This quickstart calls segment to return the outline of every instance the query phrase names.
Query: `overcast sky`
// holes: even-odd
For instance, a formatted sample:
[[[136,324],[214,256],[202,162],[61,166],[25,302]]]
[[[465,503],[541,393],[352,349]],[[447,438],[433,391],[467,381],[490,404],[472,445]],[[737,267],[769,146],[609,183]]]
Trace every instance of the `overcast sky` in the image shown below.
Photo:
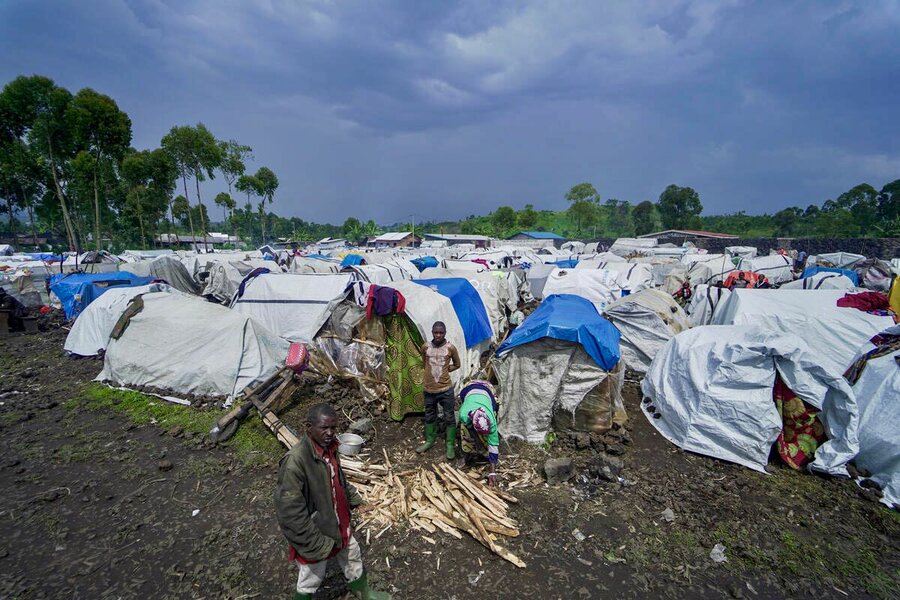
[[[594,184],[604,199],[655,200],[670,182],[696,188],[707,213],[774,211],[788,205],[819,204],[864,181],[878,187],[900,177],[900,9],[898,1],[598,1],[264,0],[3,0],[0,4],[0,84],[20,74],[43,74],[74,92],[87,86],[112,96],[132,118],[135,148],[154,148],[172,125],[204,122],[219,139],[234,138],[255,148],[252,169],[266,164],[281,181],[273,209],[279,214],[339,223],[349,216],[386,223],[409,219],[454,219],[488,212],[500,204],[562,210],[566,189],[584,180]],[[220,180],[207,185],[207,199],[222,185]]]

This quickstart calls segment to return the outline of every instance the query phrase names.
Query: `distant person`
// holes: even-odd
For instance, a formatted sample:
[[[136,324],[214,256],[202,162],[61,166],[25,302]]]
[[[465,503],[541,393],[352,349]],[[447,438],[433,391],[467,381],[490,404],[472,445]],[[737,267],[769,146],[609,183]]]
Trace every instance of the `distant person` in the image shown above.
[[[771,288],[771,285],[767,277],[763,276],[757,281],[757,283],[755,287],[759,289],[766,289]]]
[[[524,302],[520,300],[517,304],[516,310],[510,315],[509,320],[510,327],[509,328],[510,335],[525,319],[524,310]]]
[[[689,280],[685,280],[679,288],[673,295],[673,297],[682,307],[689,303],[692,296],[692,289]]]
[[[329,404],[319,404],[312,407],[307,414],[307,434],[281,459],[274,499],[277,518],[282,531],[290,545],[289,558],[300,567],[294,600],[310,600],[325,577],[328,558],[337,558],[351,591],[364,600],[391,600],[389,594],[372,590],[368,585],[359,545],[352,534],[350,515],[352,509],[363,504],[363,500],[354,487],[349,484],[342,469],[337,451],[339,445],[335,437],[337,414]]]
[[[474,381],[463,388],[460,394],[461,404],[459,411],[459,422],[461,426],[461,446],[466,466],[472,466],[479,458],[489,463],[491,468],[487,476],[489,485],[493,486],[497,484],[497,467],[499,460],[499,437],[497,416],[498,405],[493,388],[488,382]]]
[[[795,263],[795,269],[802,271],[805,267],[806,262],[808,255],[806,251],[801,250],[798,254]]]
[[[460,368],[461,364],[458,352],[454,345],[446,340],[446,325],[438,320],[432,327],[432,340],[424,344],[421,348],[424,370],[424,378],[425,442],[416,448],[416,453],[424,453],[434,445],[438,432],[438,406],[443,412],[443,419],[446,426],[446,455],[449,461],[455,458],[456,431],[455,398],[450,373]]]
[[[744,272],[740,272],[736,280],[732,284],[731,289],[742,288],[746,288],[750,286],[750,282],[748,281]]]

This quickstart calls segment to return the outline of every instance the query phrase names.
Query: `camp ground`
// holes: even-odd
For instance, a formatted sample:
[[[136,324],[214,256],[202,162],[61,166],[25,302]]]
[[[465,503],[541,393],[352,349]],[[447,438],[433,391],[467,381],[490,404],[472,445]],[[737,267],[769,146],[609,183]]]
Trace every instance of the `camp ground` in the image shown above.
[[[94,492],[64,483],[79,503],[116,506],[119,515],[148,505],[139,496],[154,489],[149,516],[163,523],[163,510],[216,532],[232,531],[245,547],[258,535],[261,557],[278,553],[277,537],[266,538],[271,478],[281,452],[303,438],[305,408],[322,399],[338,409],[340,429],[362,437],[362,454],[343,458],[348,476],[376,508],[357,525],[369,551],[427,573],[440,560],[466,564],[465,587],[482,571],[496,579],[527,580],[565,573],[583,582],[602,573],[634,574],[678,557],[680,589],[699,591],[681,573],[715,586],[722,576],[709,553],[721,542],[728,561],[753,574],[752,556],[771,564],[785,557],[786,531],[840,538],[894,560],[885,532],[895,536],[900,487],[896,401],[898,396],[896,307],[900,288],[889,260],[834,252],[801,264],[788,253],[760,254],[755,247],[735,246],[716,253],[657,240],[620,239],[609,247],[581,242],[553,247],[473,247],[369,248],[312,244],[292,250],[130,252],[97,258],[104,272],[54,272],[48,261],[7,257],[4,285],[44,332],[0,339],[15,358],[3,363],[19,377],[0,391],[4,404],[39,389],[55,395],[77,388],[84,399],[46,410],[82,428],[96,427],[103,413],[132,424],[92,432],[97,456],[83,463],[94,473],[109,461],[144,461],[145,467],[119,466],[128,492]],[[454,394],[475,383],[496,392],[500,486],[490,492],[484,467],[446,461],[438,451],[417,455],[422,433],[424,362],[421,354],[439,320],[460,356],[460,368],[450,374]],[[14,350],[22,340],[36,340],[51,368],[31,372],[30,352]],[[3,424],[33,442],[45,430],[31,429],[43,416]],[[775,566],[775,584],[752,579],[753,589],[786,590],[789,569]],[[854,533],[834,533],[833,510],[848,515]],[[52,451],[52,462],[82,455],[74,449]],[[241,514],[252,520],[244,526],[220,520]],[[854,590],[882,589],[867,579]],[[751,547],[743,535],[770,540]],[[393,577],[382,558],[379,577]],[[835,549],[846,561],[858,555]],[[261,570],[279,577],[276,565]]]

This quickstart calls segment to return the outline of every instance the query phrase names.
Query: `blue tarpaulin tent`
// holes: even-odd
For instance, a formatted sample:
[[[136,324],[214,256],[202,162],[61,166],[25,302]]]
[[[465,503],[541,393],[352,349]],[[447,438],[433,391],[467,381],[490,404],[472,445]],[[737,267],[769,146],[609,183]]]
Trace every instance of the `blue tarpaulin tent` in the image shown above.
[[[846,269],[823,267],[808,267],[803,271],[802,278],[804,279],[821,272],[837,273],[845,276],[851,280],[855,286],[859,287],[859,275],[855,271]]]
[[[409,260],[417,267],[420,272],[425,270],[426,268],[439,267],[439,262],[436,257],[430,256],[426,256]]]
[[[92,274],[74,273],[66,275],[58,274],[50,276],[50,290],[60,299],[67,319],[76,318],[85,307],[111,287],[129,287],[145,285],[153,281],[153,277],[140,277],[126,271],[121,272]]]
[[[614,325],[599,314],[591,302],[581,297],[567,294],[546,297],[538,308],[509,336],[497,350],[496,355],[501,356],[515,347],[548,337],[580,344],[597,365],[606,370],[614,369],[620,358],[620,334]]]
[[[564,269],[574,269],[578,263],[578,259],[563,259],[549,264],[556,264],[559,268]]]
[[[491,337],[492,332],[487,312],[479,295],[468,279],[460,278],[441,278],[439,279],[425,279],[413,280],[414,283],[429,287],[445,297],[449,298],[462,327],[464,333],[467,349]]]
[[[342,268],[350,266],[354,266],[366,264],[365,258],[360,255],[356,254],[347,254],[340,263]]]

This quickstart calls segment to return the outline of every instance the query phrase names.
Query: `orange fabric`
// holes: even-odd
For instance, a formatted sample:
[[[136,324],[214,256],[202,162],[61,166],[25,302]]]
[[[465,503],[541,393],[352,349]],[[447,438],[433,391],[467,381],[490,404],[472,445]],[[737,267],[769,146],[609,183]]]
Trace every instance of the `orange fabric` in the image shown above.
[[[738,280],[740,274],[743,273],[745,278],[748,282],[748,288],[755,287],[761,276],[755,272],[747,271],[738,271],[730,274],[724,282],[724,287],[729,289],[733,286],[734,282]]]

